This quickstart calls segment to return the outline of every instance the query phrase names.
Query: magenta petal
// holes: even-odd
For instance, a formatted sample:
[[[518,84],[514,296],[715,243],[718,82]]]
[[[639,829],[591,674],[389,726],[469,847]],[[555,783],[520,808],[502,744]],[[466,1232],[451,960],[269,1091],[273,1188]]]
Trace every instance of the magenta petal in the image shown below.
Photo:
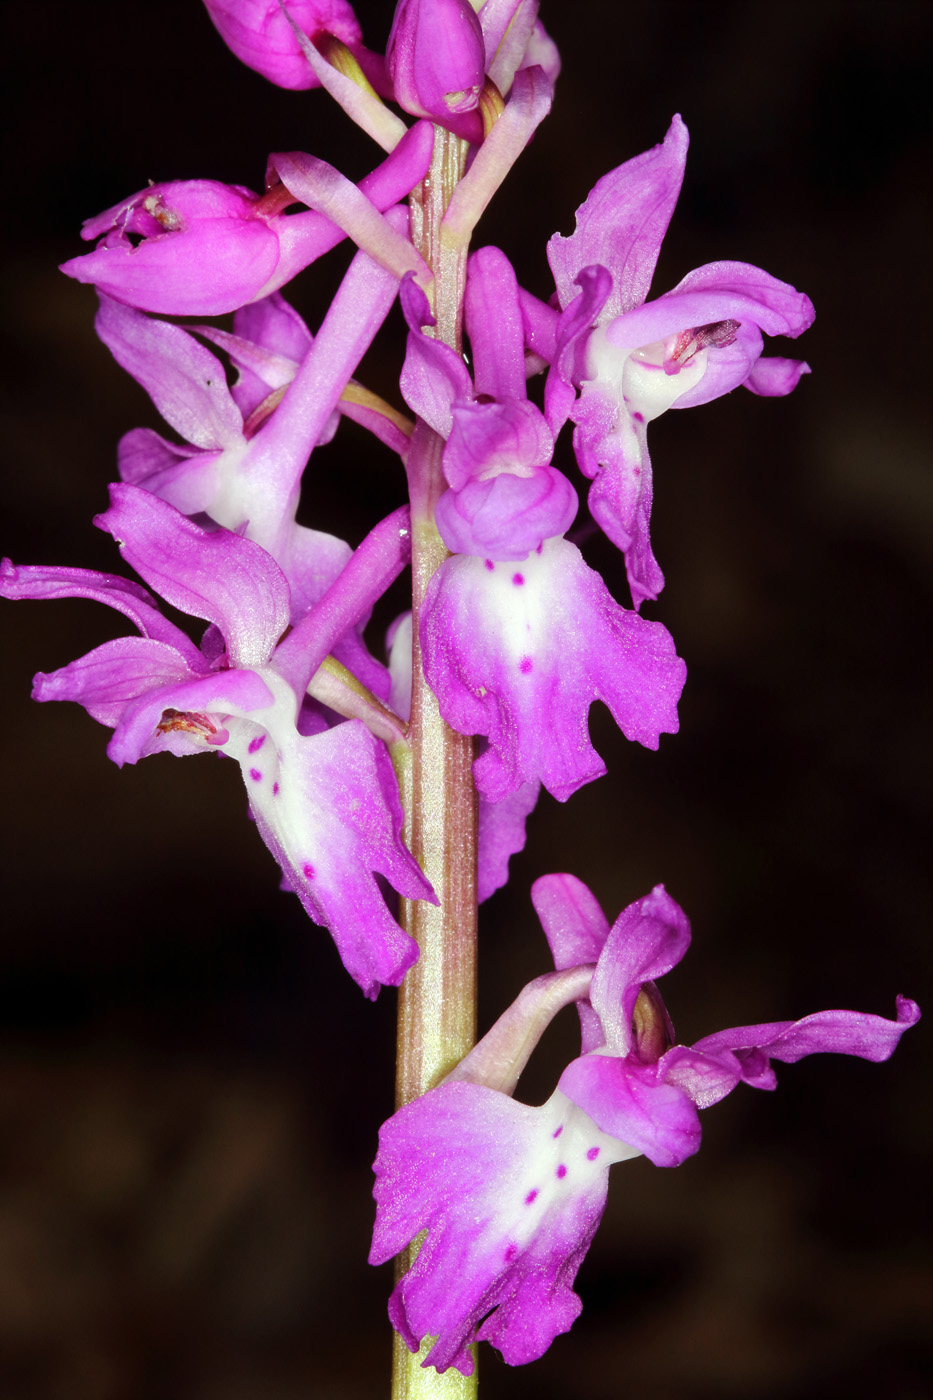
[[[508,858],[524,849],[526,839],[525,822],[536,804],[540,790],[540,783],[530,782],[523,785],[497,803],[491,803],[479,795],[477,900],[481,903],[508,882]]]
[[[201,660],[199,651],[182,630],[161,615],[150,594],[139,585],[117,576],[89,570],[38,566],[14,566],[8,558],[0,562],[0,595],[12,600],[25,599],[43,600],[75,597],[91,599],[106,604],[128,617],[144,636],[165,644],[181,654],[188,665],[198,668]]]
[[[452,1365],[469,1375],[474,1367],[467,1348],[475,1336],[493,1342],[509,1364],[521,1364],[541,1356],[555,1336],[569,1328],[582,1307],[571,1285],[603,1212],[609,1163],[631,1153],[618,1152],[558,1093],[542,1108],[529,1108],[492,1089],[451,1081],[397,1112],[382,1128],[375,1168],[377,1213],[370,1263],[385,1262],[425,1228],[427,1233],[414,1264],[394,1290],[389,1315],[413,1351],[425,1334],[437,1337],[425,1363],[442,1371]]]
[[[548,243],[548,258],[563,308],[576,296],[575,280],[583,268],[597,264],[609,270],[614,284],[603,315],[605,321],[641,304],[647,296],[661,244],[681,188],[689,135],[679,116],[675,116],[663,143],[616,168],[598,182],[576,214],[576,232],[566,239],[557,233]],[[655,337],[647,337],[637,343],[645,344]]]
[[[458,400],[469,401],[473,396],[472,382],[462,358],[452,349],[440,341],[423,334],[422,327],[435,325],[425,294],[410,276],[401,282],[400,299],[410,333],[407,339],[406,355],[400,379],[401,392],[410,408],[442,437],[446,439],[451,432],[453,403]]]
[[[527,782],[539,779],[560,801],[605,770],[588,740],[587,715],[591,701],[602,698],[627,737],[654,748],[661,732],[677,732],[676,705],[686,672],[664,627],[625,611],[612,599],[601,578],[586,566],[574,545],[553,538],[518,566],[464,556],[448,559],[433,578],[426,597],[421,636],[426,674],[447,722],[461,733],[488,735],[490,747],[474,765],[477,787],[493,802]]]
[[[511,265],[501,249],[490,246],[479,250],[469,258],[464,310],[465,326],[471,345],[475,393],[489,395],[496,399],[524,400],[525,394],[524,326],[517,281]]]
[[[590,1117],[601,1131],[644,1154],[657,1166],[677,1166],[699,1149],[701,1130],[697,1109],[686,1093],[673,1085],[659,1082],[657,1066],[647,1066],[597,1053],[572,1061],[559,1080],[559,1089]]]
[[[312,336],[302,317],[280,293],[274,292],[254,303],[241,307],[234,315],[233,327],[235,336],[299,363],[312,345]]]
[[[177,685],[197,678],[180,652],[162,642],[144,637],[127,637],[103,644],[95,650],[52,673],[38,673],[34,679],[33,698],[41,702],[57,700],[73,701],[82,705],[100,723],[115,727],[129,703],[149,691],[172,684]]]
[[[280,87],[296,90],[308,89],[319,85],[277,0],[205,0],[208,12],[221,37],[238,59]],[[288,12],[300,30],[312,39],[323,33],[333,34],[352,48],[361,42],[361,32],[351,5],[345,0],[288,0]]]
[[[129,372],[148,393],[162,416],[187,442],[205,449],[233,447],[243,441],[242,417],[228,390],[222,365],[215,356],[180,327],[147,316],[102,294],[94,328],[120,365]]]
[[[503,472],[519,472],[527,476],[536,468],[549,464],[555,447],[553,435],[539,409],[524,398],[524,381],[521,397],[498,402],[475,403],[471,401],[455,403],[452,410],[453,424],[443,455],[444,474],[450,486],[459,491],[470,479],[484,480]]]
[[[169,442],[150,428],[138,428],[125,433],[118,445],[118,467],[121,480],[130,485],[139,486],[169,502],[184,514],[191,515],[206,511],[216,495],[218,487],[218,466],[223,454],[219,452],[208,452]]]
[[[597,962],[610,931],[610,926],[596,898],[584,883],[571,874],[553,874],[541,877],[532,884],[531,897],[552,953],[556,969],[561,970],[584,964]],[[585,1054],[605,1044],[605,1034],[598,1015],[588,1000],[577,1003],[581,1026],[581,1053]]]
[[[531,897],[549,945],[556,969],[563,970],[576,965],[597,961],[610,932],[610,926],[596,898],[585,884],[572,874],[549,874],[536,879],[531,889]]]
[[[590,1000],[602,1023],[607,1047],[615,1055],[627,1056],[633,1046],[632,1015],[641,985],[665,974],[682,959],[690,943],[690,923],[679,906],[659,884],[651,893],[628,906],[618,917],[600,954],[590,991]]]
[[[297,357],[292,357],[266,347],[255,341],[205,325],[196,327],[198,333],[226,352],[238,376],[231,388],[231,395],[245,421],[267,399],[271,391],[284,389],[294,378],[301,360],[310,348],[311,336],[306,330],[305,343]],[[246,435],[251,436],[252,426],[247,420],[245,428]],[[256,305],[261,305],[271,298],[264,298]]]
[[[671,291],[618,317],[607,328],[607,339],[616,348],[629,349],[650,345],[685,329],[705,326],[728,320],[749,321],[767,334],[797,336],[812,323],[814,314],[809,298],[756,266],[736,262],[721,262],[706,265],[690,273]]]
[[[289,621],[289,590],[284,575],[270,555],[258,545],[227,530],[209,532],[180,514],[175,508],[140,488],[116,483],[110,487],[111,507],[94,521],[114,536],[121,547],[122,554],[138,573],[172,605],[189,614],[212,622],[223,631],[232,665],[249,667],[265,663]]]
[[[826,1011],[812,1014],[794,1022],[768,1023],[725,1030],[706,1037],[695,1043],[694,1051],[715,1052],[722,1050],[743,1051],[758,1048],[768,1057],[791,1063],[810,1054],[823,1052],[853,1055],[878,1062],[889,1058],[903,1033],[920,1019],[919,1006],[909,998],[897,997],[897,1019],[893,1021],[876,1015],[851,1011]]]
[[[791,392],[796,386],[802,376],[811,372],[810,367],[806,362],[780,357],[762,357],[755,364],[744,382],[746,388],[759,395],[766,396],[782,396]]]
[[[550,365],[556,354],[556,336],[560,315],[557,310],[520,288],[519,299],[522,317],[524,341],[527,349],[538,355]]]
[[[727,1095],[742,1081],[749,1083],[754,1087],[771,1090],[777,1087],[776,1077],[770,1067],[766,1057],[754,1052],[742,1057],[727,1049],[702,1052],[685,1046],[673,1046],[661,1058],[658,1063],[660,1078],[685,1092],[700,1110],[710,1107]]]
[[[545,410],[548,422],[553,432],[557,433],[571,414],[575,398],[573,387],[590,378],[591,371],[587,361],[587,348],[591,332],[611,292],[612,278],[605,268],[595,266],[583,268],[575,279],[581,290],[561,313],[557,325],[552,367],[546,383]]]
[[[623,552],[634,606],[637,610],[645,599],[656,599],[665,582],[651,546],[649,529],[653,494],[652,468],[647,443],[647,425],[642,415],[619,408],[607,391],[597,384],[586,384],[571,413],[576,423],[573,441],[580,470],[594,479],[587,499],[592,516],[610,540]]]
[[[471,480],[459,491],[449,490],[440,497],[435,510],[436,524],[444,542],[453,553],[484,557],[496,561],[521,561],[547,539],[565,534],[577,514],[578,502],[576,492],[562,473],[552,467],[541,467],[529,477],[505,472],[491,480]]]

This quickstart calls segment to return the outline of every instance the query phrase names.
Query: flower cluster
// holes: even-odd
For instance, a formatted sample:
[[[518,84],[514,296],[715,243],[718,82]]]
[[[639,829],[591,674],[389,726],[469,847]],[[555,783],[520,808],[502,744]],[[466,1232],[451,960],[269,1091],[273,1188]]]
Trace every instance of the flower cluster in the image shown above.
[[[398,776],[411,764],[412,665],[418,665],[449,728],[475,741],[479,899],[503,885],[542,786],[562,803],[606,771],[587,730],[590,705],[602,700],[627,738],[652,749],[676,730],[685,669],[666,626],[639,613],[664,585],[649,539],[652,484],[646,425],[667,409],[697,406],[743,385],[757,395],[786,395],[809,369],[801,360],[763,356],[763,335],[797,337],[813,320],[808,298],[760,269],[734,261],[704,265],[652,301],[648,288],[683,177],[688,133],[678,116],[661,144],[600,178],[579,209],[574,234],[547,243],[554,292],[523,289],[504,250],[468,247],[480,216],[550,108],[561,62],[531,0],[399,0],[385,55],[369,50],[348,0],[205,0],[214,24],[237,58],[285,89],[324,88],[382,152],[358,183],[309,152],[270,153],[263,193],[207,179],[154,183],[86,222],[81,235],[95,246],[62,269],[99,292],[98,336],[146,391],[174,437],[139,427],[122,437],[109,509],[96,519],[146,585],[73,567],[1,566],[0,594],[10,599],[93,598],[123,613],[137,631],[35,679],[36,700],[74,700],[113,732],[107,753],[119,766],[157,752],[227,754],[239,763],[256,827],[312,920],[330,930],[346,969],[368,996],[403,980],[419,949],[396,917],[396,900],[439,902],[406,842]],[[680,1047],[653,981],[680,960],[690,939],[685,915],[660,886],[609,926],[589,891],[571,876],[539,879],[533,893],[558,969],[532,984],[443,1084],[402,1109],[383,1127],[376,1164],[378,1213],[371,1260],[384,1261],[427,1231],[416,1261],[392,1294],[390,1317],[411,1349],[435,1336],[426,1364],[471,1371],[470,1341],[486,1337],[513,1363],[536,1358],[580,1311],[571,1283],[602,1213],[609,1164],[640,1154],[672,1167],[698,1149],[699,1113],[741,1083],[773,1088],[771,1062],[827,1050],[884,1060],[919,1012],[901,998],[896,1019],[829,1011],[799,1021],[732,1029]],[[354,549],[297,519],[308,462],[350,416],[396,455],[410,495]],[[525,1058],[555,1010],[578,1003],[584,1042],[546,1105],[528,1108],[511,1097]],[[617,601],[568,535],[579,511],[578,489],[553,459],[567,423],[592,518],[624,555],[632,607]],[[370,613],[427,533],[445,549],[415,608],[391,627],[388,666],[366,644]],[[408,330],[398,389],[414,420],[359,382],[358,367],[398,297]],[[346,238],[356,249],[319,327],[312,334],[281,290]],[[431,237],[423,237],[427,191],[437,188],[439,153],[456,145],[464,161]],[[452,328],[440,326],[438,282],[454,266],[461,291]],[[160,611],[158,600],[205,625],[196,641]],[[232,314],[231,326],[167,319]],[[461,312],[470,358],[458,346]]]

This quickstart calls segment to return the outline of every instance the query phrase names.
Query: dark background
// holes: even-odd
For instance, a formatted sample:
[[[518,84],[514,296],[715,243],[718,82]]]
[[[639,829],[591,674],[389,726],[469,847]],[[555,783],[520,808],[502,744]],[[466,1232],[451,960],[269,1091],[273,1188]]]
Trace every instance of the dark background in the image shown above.
[[[690,668],[679,735],[653,754],[626,743],[596,706],[592,731],[611,773],[561,807],[545,797],[529,824],[529,845],[481,916],[482,1028],[547,964],[527,887],[543,871],[568,868],[590,882],[610,916],[662,879],[693,919],[695,947],[664,989],[681,1038],[838,1005],[891,1015],[898,990],[922,998],[927,929],[924,587],[928,578],[929,237],[924,106],[929,7],[919,3],[607,3],[541,6],[565,59],[554,111],[489,211],[480,238],[504,247],[533,291],[549,294],[544,248],[604,171],[660,140],[677,109],[693,134],[685,186],[653,285],[661,292],[694,266],[723,257],[756,262],[811,294],[819,316],[801,347],[815,371],[789,400],[760,400],[744,392],[654,424],[655,544],[668,587],[647,613],[666,622]],[[105,759],[106,732],[76,706],[31,706],[29,680],[127,629],[117,614],[79,601],[3,606],[5,928],[0,949],[0,1391],[6,1400],[360,1400],[386,1393],[389,1271],[366,1268],[376,1127],[391,1109],[394,993],[371,1006],[342,972],[328,936],[307,921],[248,822],[236,766],[160,758],[120,772]],[[640,1160],[613,1169],[607,1215],[578,1279],[585,1313],[540,1363],[512,1373],[483,1348],[483,1394],[491,1399],[796,1400],[831,1395],[920,1400],[930,1303],[924,1186],[928,1073],[923,1024],[885,1067],[822,1056],[782,1070],[776,1096],[741,1089],[705,1117],[703,1151],[674,1173]],[[260,187],[269,150],[311,149],[358,178],[379,156],[319,94],[281,93],[232,59],[196,1],[7,7],[8,92],[4,249],[3,551],[17,560],[123,570],[112,542],[89,523],[105,503],[120,433],[158,417],[93,336],[94,294],[54,270],[78,249],[79,222],[153,179],[208,177]],[[302,518],[356,542],[403,497],[399,464],[347,423],[309,471]],[[521,1093],[541,1102],[573,1048],[574,1016],[566,1012],[542,1046]],[[298,279],[288,294],[316,326],[347,259],[339,252]],[[391,395],[400,338],[394,320],[361,377]],[[620,556],[595,536],[583,548],[626,602]],[[369,43],[385,43],[392,6],[358,5]]]

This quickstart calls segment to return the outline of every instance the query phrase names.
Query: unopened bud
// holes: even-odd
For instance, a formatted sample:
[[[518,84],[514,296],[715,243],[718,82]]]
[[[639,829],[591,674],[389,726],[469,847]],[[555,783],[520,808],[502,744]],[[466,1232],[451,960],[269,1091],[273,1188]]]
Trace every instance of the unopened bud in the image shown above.
[[[395,98],[406,111],[450,126],[452,119],[474,111],[478,106],[485,78],[485,49],[479,20],[468,0],[399,0],[386,52],[387,65],[394,85]]]

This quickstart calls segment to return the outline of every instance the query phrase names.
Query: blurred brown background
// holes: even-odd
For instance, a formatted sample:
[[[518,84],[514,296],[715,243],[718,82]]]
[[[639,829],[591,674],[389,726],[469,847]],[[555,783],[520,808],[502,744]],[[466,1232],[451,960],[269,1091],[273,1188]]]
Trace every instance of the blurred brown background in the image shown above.
[[[890,1015],[898,990],[922,998],[927,931],[924,589],[928,579],[929,236],[924,105],[929,8],[920,2],[630,4],[542,5],[565,62],[554,111],[489,211],[480,240],[504,246],[534,292],[549,294],[544,248],[605,170],[660,140],[678,109],[693,137],[684,193],[654,281],[658,292],[704,261],[741,257],[810,292],[819,318],[801,346],[815,373],[785,402],[735,395],[654,424],[655,542],[668,587],[648,613],[668,624],[690,669],[679,734],[654,755],[624,742],[598,706],[591,723],[611,774],[560,806],[543,799],[510,883],[482,911],[482,1027],[547,963],[527,887],[544,870],[570,869],[591,883],[610,915],[662,879],[693,918],[695,947],[665,989],[681,1037],[841,1004]],[[116,613],[77,602],[3,605],[6,918],[0,951],[0,1396],[12,1400],[360,1400],[386,1393],[389,1271],[366,1268],[376,1127],[391,1109],[394,993],[367,1004],[292,896],[278,893],[275,867],[249,823],[235,766],[162,757],[119,772],[104,757],[107,734],[74,705],[31,706],[29,680],[127,629]],[[921,1024],[886,1067],[826,1057],[784,1068],[776,1096],[741,1090],[706,1116],[703,1152],[674,1173],[638,1161],[614,1168],[607,1216],[578,1280],[585,1313],[539,1364],[512,1373],[485,1349],[481,1363],[487,1400],[602,1400],[634,1392],[648,1400],[802,1400],[823,1395],[919,1400],[927,1391],[927,1029]],[[105,503],[120,433],[158,417],[93,336],[94,295],[54,270],[78,249],[79,222],[153,179],[207,176],[260,187],[269,150],[311,149],[358,178],[378,157],[319,94],[284,94],[235,63],[195,1],[48,3],[5,10],[10,75],[2,302],[5,320],[3,552],[18,560],[122,570],[113,543],[89,523]],[[402,497],[399,465],[347,423],[309,472],[302,518],[356,541]],[[541,1101],[573,1047],[574,1017],[564,1013],[522,1085],[528,1101]],[[288,293],[316,326],[346,260],[338,252]],[[390,394],[399,340],[394,320],[362,376]],[[583,547],[626,602],[620,558],[595,536]],[[385,42],[391,5],[358,6],[370,44]],[[381,608],[372,637],[402,605],[400,595]]]

